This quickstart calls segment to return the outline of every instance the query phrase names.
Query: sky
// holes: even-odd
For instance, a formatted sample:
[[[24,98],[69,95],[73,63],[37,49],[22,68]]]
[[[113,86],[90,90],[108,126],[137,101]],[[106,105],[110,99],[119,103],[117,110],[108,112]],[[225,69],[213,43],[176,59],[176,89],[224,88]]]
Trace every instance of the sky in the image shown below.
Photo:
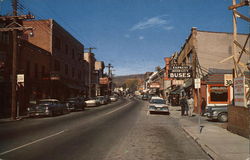
[[[91,47],[95,47],[94,53],[97,60],[102,61],[107,65],[111,63],[113,67],[113,75],[143,74],[148,71],[153,72],[157,66],[164,67],[164,57],[169,57],[175,52],[179,52],[190,34],[192,27],[197,27],[198,30],[206,31],[225,32],[232,32],[232,12],[226,8],[232,4],[232,0],[70,0],[19,0],[19,14],[25,14],[29,11],[38,19],[54,19],[85,46],[85,48]],[[10,4],[11,0],[0,0],[0,14],[4,15],[11,12]],[[239,19],[238,24],[238,32],[243,33],[249,33],[249,23]],[[249,7],[242,7],[238,10],[245,15],[249,15]]]

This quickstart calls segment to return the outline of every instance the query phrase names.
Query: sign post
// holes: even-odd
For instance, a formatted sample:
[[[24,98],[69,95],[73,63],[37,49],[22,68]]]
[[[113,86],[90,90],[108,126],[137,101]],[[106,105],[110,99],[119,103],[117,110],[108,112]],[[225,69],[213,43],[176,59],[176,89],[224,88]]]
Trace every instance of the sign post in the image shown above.
[[[196,78],[194,82],[195,86],[195,89],[197,89],[197,100],[198,114],[199,114],[198,119],[199,130],[200,132],[201,133],[203,126],[201,126],[201,118],[200,111],[201,113],[200,109],[201,111],[200,104],[200,99],[199,90],[201,86],[201,83],[200,78]]]

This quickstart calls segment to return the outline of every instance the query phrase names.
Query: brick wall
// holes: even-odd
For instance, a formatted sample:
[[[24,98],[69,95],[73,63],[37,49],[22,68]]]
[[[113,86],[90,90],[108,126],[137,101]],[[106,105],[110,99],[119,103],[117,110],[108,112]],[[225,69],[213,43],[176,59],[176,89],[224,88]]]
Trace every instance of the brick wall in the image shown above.
[[[231,106],[230,105],[228,112],[229,115],[227,116],[229,117],[228,124],[228,130],[232,132],[248,138],[250,134],[250,130],[249,126],[250,120],[250,108],[241,107]]]

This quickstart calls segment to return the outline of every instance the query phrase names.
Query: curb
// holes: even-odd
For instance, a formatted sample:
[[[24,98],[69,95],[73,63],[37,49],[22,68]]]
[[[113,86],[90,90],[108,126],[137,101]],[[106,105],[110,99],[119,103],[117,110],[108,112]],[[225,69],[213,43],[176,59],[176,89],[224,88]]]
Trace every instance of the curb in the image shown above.
[[[214,151],[205,144],[201,142],[201,140],[197,137],[193,135],[182,126],[183,131],[193,139],[201,148],[211,159],[216,160],[223,160],[222,158],[217,155]]]
[[[28,117],[29,116],[21,116],[23,117],[19,117],[19,118],[14,120],[9,118],[4,119],[0,119],[0,124],[7,123],[20,121]]]

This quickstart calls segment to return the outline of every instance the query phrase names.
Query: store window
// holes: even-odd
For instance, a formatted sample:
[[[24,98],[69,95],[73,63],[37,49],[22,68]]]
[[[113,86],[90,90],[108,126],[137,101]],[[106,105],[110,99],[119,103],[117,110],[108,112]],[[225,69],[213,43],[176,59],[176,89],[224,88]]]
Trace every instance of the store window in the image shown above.
[[[230,99],[229,94],[230,96],[229,92],[229,88],[226,86],[214,85],[216,86],[209,86],[210,99],[210,103],[228,103]]]

